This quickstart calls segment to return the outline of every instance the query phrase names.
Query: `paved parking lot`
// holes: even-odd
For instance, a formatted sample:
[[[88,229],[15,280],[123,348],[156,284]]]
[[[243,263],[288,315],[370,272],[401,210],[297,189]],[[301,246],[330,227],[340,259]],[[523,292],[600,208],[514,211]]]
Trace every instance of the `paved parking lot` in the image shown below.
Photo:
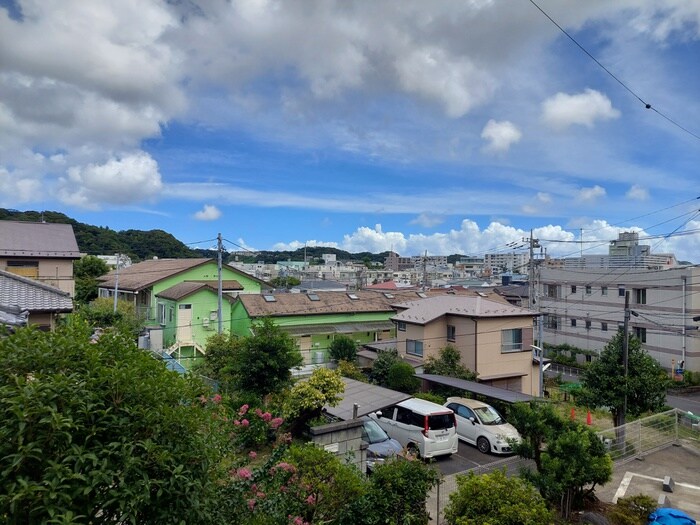
[[[458,473],[491,463],[499,461],[504,458],[511,457],[509,456],[486,454],[479,452],[475,446],[460,441],[458,452],[449,457],[442,457],[434,459],[434,463],[443,475],[448,475]]]

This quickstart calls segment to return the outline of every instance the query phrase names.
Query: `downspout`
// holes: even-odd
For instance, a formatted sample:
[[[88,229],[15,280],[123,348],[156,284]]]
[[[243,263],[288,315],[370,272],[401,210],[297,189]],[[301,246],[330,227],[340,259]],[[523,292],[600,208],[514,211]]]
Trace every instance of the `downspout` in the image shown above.
[[[478,326],[477,321],[474,317],[473,322],[474,320],[474,342],[475,360],[474,365],[475,363],[475,368],[474,372],[478,379]]]

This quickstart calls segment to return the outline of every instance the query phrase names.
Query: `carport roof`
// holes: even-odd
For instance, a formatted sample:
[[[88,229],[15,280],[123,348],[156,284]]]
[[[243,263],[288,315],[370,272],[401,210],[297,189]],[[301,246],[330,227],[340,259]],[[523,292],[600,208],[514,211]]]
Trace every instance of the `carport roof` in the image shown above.
[[[531,401],[537,398],[522,393],[499,388],[472,381],[431,374],[415,374],[418,378],[435,383],[465,390],[472,393],[482,395],[489,398],[511,403]]]
[[[355,380],[343,377],[342,379],[345,384],[345,390],[342,401],[336,407],[326,407],[327,413],[342,420],[350,420],[353,416],[353,404],[357,403],[359,406],[357,416],[362,416],[389,406],[412,397],[411,395]]]

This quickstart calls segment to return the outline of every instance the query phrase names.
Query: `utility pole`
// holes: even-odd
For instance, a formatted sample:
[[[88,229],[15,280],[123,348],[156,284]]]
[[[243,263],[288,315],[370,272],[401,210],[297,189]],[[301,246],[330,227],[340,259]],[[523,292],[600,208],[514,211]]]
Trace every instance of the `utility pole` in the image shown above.
[[[529,239],[527,239],[529,245],[528,278],[528,285],[529,289],[528,296],[528,307],[532,310],[534,305],[539,310],[539,302],[536,298],[537,294],[537,288],[535,285],[535,267],[534,252],[535,248],[541,248],[539,241],[533,237],[533,231],[531,228]],[[538,345],[533,347],[539,355],[538,361],[539,367],[539,397],[544,397],[544,368],[543,364],[544,354],[544,347],[542,339],[543,335],[543,328],[541,315],[538,315]]]
[[[426,289],[427,283],[427,249],[423,258],[423,290],[424,292],[427,288]]]
[[[624,330],[622,345],[622,361],[624,372],[624,396],[622,412],[620,419],[621,424],[625,425],[625,421],[627,409],[627,395],[628,373],[629,333],[628,335],[630,317],[629,298],[629,291],[625,291],[625,304],[624,315],[623,332]]]
[[[218,332],[220,335],[222,332],[223,325],[222,312],[222,296],[223,292],[222,279],[222,260],[223,246],[221,233],[218,233],[217,240],[217,248],[218,256],[217,260],[218,278],[218,302],[217,306]]]
[[[119,252],[116,255],[116,276],[115,281],[114,296],[113,313],[116,314],[117,310],[118,298],[119,280],[119,276],[120,262],[121,258]]]

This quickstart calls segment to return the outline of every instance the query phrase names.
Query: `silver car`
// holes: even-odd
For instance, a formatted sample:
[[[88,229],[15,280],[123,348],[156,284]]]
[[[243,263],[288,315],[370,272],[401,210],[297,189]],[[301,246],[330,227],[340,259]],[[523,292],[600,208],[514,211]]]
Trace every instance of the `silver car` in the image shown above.
[[[512,446],[514,442],[519,442],[521,438],[517,430],[510,424],[506,422],[496,409],[487,404],[476,400],[456,397],[450,397],[444,405],[454,411],[457,419],[457,433],[460,439],[474,445],[483,453],[507,454],[512,452]]]

